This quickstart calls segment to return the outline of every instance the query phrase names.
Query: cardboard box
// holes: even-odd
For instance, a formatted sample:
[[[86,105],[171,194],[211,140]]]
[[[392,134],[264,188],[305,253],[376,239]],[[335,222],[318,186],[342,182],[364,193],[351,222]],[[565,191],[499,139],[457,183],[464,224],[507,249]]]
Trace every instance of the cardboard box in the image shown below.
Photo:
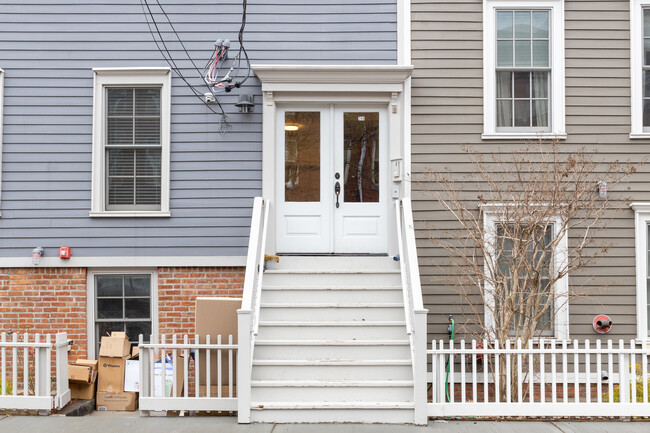
[[[241,299],[235,298],[209,297],[196,297],[195,322],[196,332],[199,336],[201,344],[206,342],[205,335],[210,335],[212,344],[216,343],[218,334],[222,336],[222,343],[227,344],[229,335],[233,335],[233,344],[237,343],[238,326],[237,311],[241,306]],[[218,369],[217,350],[211,351],[210,364],[211,385],[217,385],[218,375],[217,373]],[[228,354],[228,350],[222,350],[222,385],[228,384],[229,380],[228,373],[229,369]],[[205,351],[201,350],[199,355],[200,369],[200,385],[206,385],[206,360]],[[235,365],[233,365],[233,382],[236,377]]]
[[[99,372],[97,390],[102,392],[115,393],[124,391],[124,386],[125,368],[128,357],[117,358],[113,357],[106,357],[100,356],[99,361]]]
[[[112,332],[110,336],[102,336],[101,341],[99,355],[101,357],[125,357],[131,355],[131,345],[125,332]]]
[[[97,384],[98,368],[98,361],[92,360],[79,359],[75,363],[68,366],[68,370],[69,388],[71,392],[71,398],[76,399],[91,399],[95,398]]]
[[[214,385],[210,387],[210,397],[218,397],[218,386]],[[199,385],[199,397],[207,397],[206,390],[206,385]],[[222,386],[222,398],[229,398],[229,386]],[[237,396],[236,393],[236,387],[237,386],[233,385],[233,398]]]
[[[137,409],[138,405],[137,393],[127,392],[117,392],[113,393],[109,392],[102,392],[98,391],[96,397],[96,409],[99,411],[134,411]]]
[[[94,399],[96,394],[97,382],[95,381],[91,384],[85,384],[73,382],[69,382],[69,387],[71,394],[71,399],[86,400]]]
[[[134,344],[131,351],[131,359],[138,359],[139,357],[139,346]]]

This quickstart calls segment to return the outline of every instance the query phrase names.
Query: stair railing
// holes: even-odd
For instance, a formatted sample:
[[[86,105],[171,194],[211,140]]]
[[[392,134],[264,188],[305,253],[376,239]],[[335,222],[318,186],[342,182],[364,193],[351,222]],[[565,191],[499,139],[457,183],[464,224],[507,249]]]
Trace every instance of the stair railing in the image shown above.
[[[261,197],[256,197],[254,201],[243,291],[241,308],[238,312],[238,340],[237,373],[238,419],[239,423],[250,423],[251,383],[254,341],[258,331],[261,293],[265,259],[266,241],[267,236],[270,201]]]
[[[424,309],[423,304],[415,234],[411,203],[409,198],[395,200],[397,235],[400,266],[407,332],[409,336],[412,360],[414,386],[415,424],[426,424],[427,416],[427,332],[427,316],[428,310]]]

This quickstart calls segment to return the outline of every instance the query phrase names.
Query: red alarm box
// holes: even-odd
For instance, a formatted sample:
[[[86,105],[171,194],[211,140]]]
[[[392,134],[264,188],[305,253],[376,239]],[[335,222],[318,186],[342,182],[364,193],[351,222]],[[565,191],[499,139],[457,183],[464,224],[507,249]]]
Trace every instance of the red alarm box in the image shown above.
[[[71,256],[71,248],[69,247],[60,247],[59,253],[59,257],[62,259],[69,259]]]

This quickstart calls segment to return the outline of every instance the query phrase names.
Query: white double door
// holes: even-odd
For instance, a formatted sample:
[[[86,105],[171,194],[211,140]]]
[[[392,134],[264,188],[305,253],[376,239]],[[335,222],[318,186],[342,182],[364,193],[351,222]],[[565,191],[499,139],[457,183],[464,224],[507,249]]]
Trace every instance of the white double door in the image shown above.
[[[279,253],[387,253],[388,172],[387,114],[385,107],[328,105],[316,107],[284,107],[277,110],[277,167],[276,246]]]

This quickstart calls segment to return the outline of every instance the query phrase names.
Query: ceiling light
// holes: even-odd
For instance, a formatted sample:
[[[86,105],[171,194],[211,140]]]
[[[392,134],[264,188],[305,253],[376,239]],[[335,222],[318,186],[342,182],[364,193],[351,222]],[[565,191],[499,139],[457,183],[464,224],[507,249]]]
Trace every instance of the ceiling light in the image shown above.
[[[285,124],[285,131],[295,131],[299,130],[299,125],[297,124]]]

